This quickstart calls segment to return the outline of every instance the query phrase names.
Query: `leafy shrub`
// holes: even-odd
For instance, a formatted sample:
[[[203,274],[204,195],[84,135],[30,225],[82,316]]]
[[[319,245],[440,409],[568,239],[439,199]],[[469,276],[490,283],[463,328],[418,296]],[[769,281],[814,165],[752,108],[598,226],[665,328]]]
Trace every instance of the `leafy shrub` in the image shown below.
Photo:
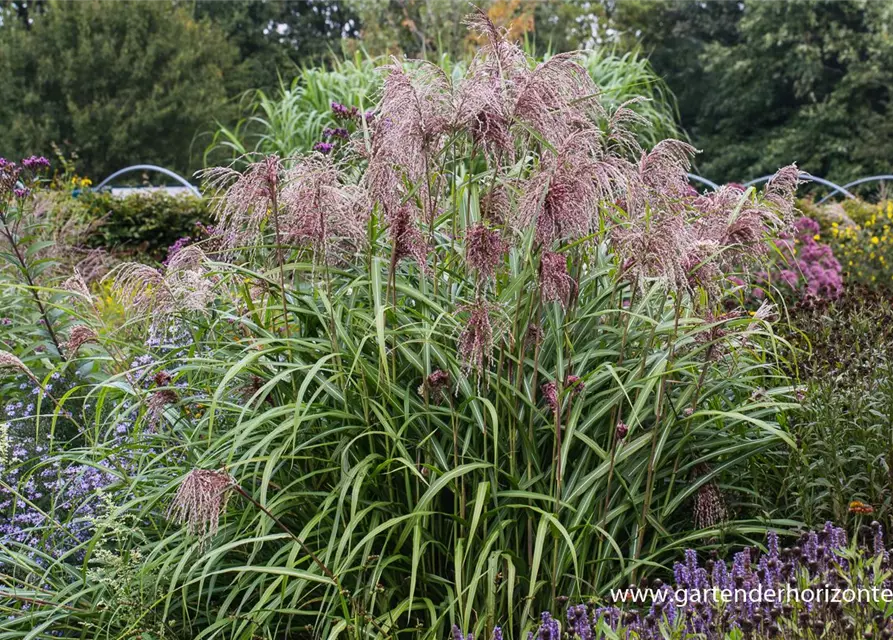
[[[807,201],[802,203],[804,209],[820,226],[819,234],[821,241],[829,245],[842,264],[845,283],[888,292],[893,285],[893,268],[891,264],[893,257],[893,201],[885,201],[875,204],[856,199],[825,205],[816,205]]]
[[[196,164],[190,146],[196,132],[212,126],[215,119],[226,120],[234,115],[228,102],[226,79],[235,66],[236,49],[217,25],[192,19],[189,8],[175,3],[142,3],[63,2],[25,5],[0,5],[0,87],[4,98],[0,103],[0,121],[4,124],[0,141],[0,155],[35,153],[49,155],[54,145],[65,145],[65,153],[77,156],[78,169],[85,174],[101,178],[136,161],[156,163],[186,174]]]
[[[88,246],[107,249],[120,255],[141,254],[160,260],[164,258],[168,247],[183,237],[200,238],[205,234],[196,226],[210,221],[210,215],[206,203],[200,198],[190,195],[171,195],[161,191],[149,191],[145,193],[136,193],[117,198],[109,193],[84,192],[73,201],[65,203],[61,197],[55,201],[55,215],[76,218],[91,224],[91,233],[86,242]]]
[[[713,545],[763,532],[773,523],[735,494],[749,463],[789,440],[784,411],[795,406],[794,392],[778,360],[783,344],[775,334],[770,304],[750,314],[726,307],[725,268],[767,255],[766,239],[790,225],[797,169],[785,167],[762,193],[725,189],[700,197],[686,187],[691,146],[670,139],[645,152],[624,124],[640,120],[624,106],[604,112],[589,74],[568,55],[536,65],[479,13],[470,20],[488,44],[456,82],[430,63],[391,64],[369,129],[356,134],[354,156],[252,157],[205,174],[217,217],[216,237],[181,248],[161,267],[125,262],[105,279],[127,318],[111,326],[96,293],[76,273],[56,288],[41,288],[63,317],[64,344],[47,355],[99,378],[84,392],[100,405],[79,441],[52,444],[45,458],[82,461],[114,471],[105,519],[137,523],[111,540],[101,529],[58,559],[44,547],[45,568],[0,545],[0,564],[12,567],[12,584],[0,591],[11,620],[3,624],[10,639],[62,633],[123,638],[158,632],[172,638],[336,637],[445,636],[452,622],[479,634],[502,619],[521,630],[559,597],[583,598],[669,568],[679,549],[699,541]],[[23,198],[4,211],[4,229],[31,204]],[[149,584],[137,619],[126,596]],[[131,433],[118,433],[121,417],[133,419]],[[5,355],[20,376],[27,365]]]

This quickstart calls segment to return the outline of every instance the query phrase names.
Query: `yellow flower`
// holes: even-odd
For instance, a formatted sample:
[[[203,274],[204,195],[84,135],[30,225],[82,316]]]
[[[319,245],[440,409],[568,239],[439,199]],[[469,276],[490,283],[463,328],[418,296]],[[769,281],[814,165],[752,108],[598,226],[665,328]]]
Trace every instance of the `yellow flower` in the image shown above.
[[[871,243],[876,245],[877,244],[879,243],[879,238],[876,236],[872,236],[871,241]]]
[[[820,236],[819,234],[815,234],[813,237],[813,239],[817,241],[820,240]]]

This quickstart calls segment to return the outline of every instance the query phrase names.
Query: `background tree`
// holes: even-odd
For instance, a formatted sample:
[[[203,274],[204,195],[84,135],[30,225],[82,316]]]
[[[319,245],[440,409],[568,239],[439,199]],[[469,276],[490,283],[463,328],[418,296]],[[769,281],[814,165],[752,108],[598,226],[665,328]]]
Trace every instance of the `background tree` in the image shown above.
[[[227,41],[222,30],[206,20],[196,21],[185,8],[154,2],[49,2],[43,11],[29,11],[29,20],[18,19],[20,9],[11,2],[4,6],[0,34],[0,113],[0,156],[18,157],[39,153],[50,155],[54,142],[66,152],[79,152],[78,170],[99,178],[114,170],[139,161],[156,163],[185,172],[197,167],[192,158],[201,159],[200,152],[192,154],[191,143],[197,132],[208,130],[215,120],[227,118],[229,107],[224,82],[236,62],[236,48]]]
[[[222,29],[228,42],[238,47],[239,65],[227,78],[227,86],[232,94],[251,89],[267,90],[278,86],[280,77],[294,75],[297,67],[322,64],[333,53],[340,53],[343,45],[342,38],[357,36],[358,19],[345,3],[328,0],[291,1],[283,0],[230,0],[223,2],[212,0],[194,0],[188,3],[196,19],[209,19]]]
[[[893,86],[893,3],[887,0],[767,2],[752,0],[740,3],[679,1],[664,3],[643,2],[618,3],[611,17],[623,40],[640,42],[650,55],[653,66],[678,96],[683,127],[689,131],[696,146],[703,150],[697,166],[704,175],[718,181],[741,180],[768,173],[774,167],[794,161],[815,174],[842,181],[872,173],[889,172],[893,153],[893,114],[890,91]]]

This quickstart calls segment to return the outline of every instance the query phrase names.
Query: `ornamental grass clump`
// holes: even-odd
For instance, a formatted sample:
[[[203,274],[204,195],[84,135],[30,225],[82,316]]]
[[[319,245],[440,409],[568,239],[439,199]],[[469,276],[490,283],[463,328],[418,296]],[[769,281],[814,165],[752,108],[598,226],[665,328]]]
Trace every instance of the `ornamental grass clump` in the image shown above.
[[[537,64],[478,11],[468,21],[487,41],[466,74],[456,77],[429,63],[396,59],[382,69],[383,88],[372,113],[334,155],[253,156],[203,174],[217,213],[218,238],[182,247],[164,269],[123,265],[109,276],[126,316],[118,328],[83,307],[80,286],[64,310],[92,326],[100,342],[72,356],[92,367],[103,406],[129,412],[150,435],[153,453],[137,457],[120,505],[141,524],[133,540],[159,593],[155,611],[180,637],[299,637],[305,630],[321,637],[446,637],[454,623],[478,637],[502,619],[516,629],[561,598],[600,592],[662,570],[680,543],[743,535],[767,526],[760,512],[729,489],[757,454],[790,441],[782,413],[796,402],[777,361],[782,350],[767,309],[752,317],[728,311],[724,271],[733,253],[736,271],[746,270],[789,219],[789,168],[764,191],[700,196],[688,189],[685,175],[693,149],[678,141],[643,150],[626,127],[637,121],[628,104],[607,112],[596,100],[597,89],[574,53]],[[139,631],[91,609],[38,608],[47,624],[121,637]],[[44,602],[76,592],[78,602],[98,599],[78,571],[60,561],[46,568]],[[93,448],[138,450],[144,444],[105,439],[101,425],[88,430]],[[240,509],[223,499],[230,489],[245,498]],[[162,370],[172,377],[154,387],[146,382]],[[238,484],[206,470],[225,468]]]

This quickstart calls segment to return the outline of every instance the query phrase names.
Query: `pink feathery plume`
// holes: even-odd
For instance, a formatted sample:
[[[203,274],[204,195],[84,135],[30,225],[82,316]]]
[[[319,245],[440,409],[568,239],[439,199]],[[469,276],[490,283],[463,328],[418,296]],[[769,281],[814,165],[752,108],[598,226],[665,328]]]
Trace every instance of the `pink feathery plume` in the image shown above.
[[[800,171],[794,163],[778,170],[774,176],[770,179],[763,194],[763,200],[766,205],[775,212],[777,217],[771,222],[777,230],[791,225],[796,212],[795,197],[798,186],[803,182],[800,177]]]
[[[223,247],[230,250],[243,246],[251,246],[258,243],[264,223],[269,215],[271,203],[279,187],[283,165],[281,159],[275,155],[270,155],[250,164],[242,171],[238,171],[231,167],[217,167],[204,170],[199,174],[212,193],[213,208],[218,221],[217,230],[221,234]]]
[[[174,296],[161,272],[147,265],[132,262],[122,264],[105,277],[112,279],[112,290],[127,307],[141,314],[147,314],[152,312],[167,313],[173,310],[175,305]]]
[[[465,373],[475,372],[480,374],[489,368],[492,363],[492,352],[494,344],[494,331],[490,316],[493,306],[484,300],[480,299],[471,304],[463,306],[460,310],[469,314],[458,340],[458,351]]]
[[[509,247],[507,242],[503,239],[500,232],[481,223],[477,223],[466,231],[465,244],[466,261],[469,267],[477,272],[479,279],[484,280],[491,278],[497,268],[503,261]]]
[[[557,301],[565,308],[568,304],[576,289],[576,281],[568,274],[566,257],[561,254],[545,251],[541,254],[539,274],[541,298],[543,302]]]
[[[285,172],[281,198],[284,209],[283,234],[287,240],[307,244],[325,261],[359,246],[366,240],[366,231],[371,207],[363,190],[356,186],[344,184],[340,173],[330,159],[324,156],[317,155],[302,159]]]
[[[365,178],[368,190],[375,202],[381,204],[387,212],[397,209],[403,202],[406,195],[405,183],[422,185],[417,194],[425,206],[427,215],[434,215],[427,205],[430,200],[436,202],[436,194],[428,194],[429,169],[448,132],[452,115],[452,91],[450,80],[439,66],[420,61],[408,69],[395,58],[390,65],[383,67],[385,76],[381,98],[372,128],[372,150]]]
[[[530,73],[526,56],[520,48],[507,40],[505,31],[496,27],[484,11],[478,10],[466,17],[465,22],[473,33],[484,40],[483,46],[479,49],[457,91],[455,117],[457,127],[468,131],[474,144],[495,155],[503,154],[512,157],[514,146],[511,129],[516,89]]]
[[[592,119],[588,113],[593,110],[603,116],[597,98],[598,90],[587,70],[579,64],[577,51],[557,55],[540,64],[520,81],[513,112],[513,118],[522,121],[553,145],[559,144],[572,134],[592,127]]]
[[[689,194],[689,183],[687,175],[691,165],[691,158],[697,151],[692,145],[678,140],[668,139],[660,142],[648,152],[642,154],[639,163],[639,170],[642,182],[657,196],[663,198],[680,198]]]
[[[523,185],[521,203],[513,225],[520,232],[532,223],[536,224],[536,239],[541,245],[550,246],[553,242],[574,240],[585,236],[598,227],[600,202],[615,199],[616,195],[625,191],[629,175],[622,160],[602,154],[596,131],[591,131],[571,136],[561,145],[557,154],[546,153],[540,167]]]
[[[687,276],[685,260],[686,253],[691,244],[690,231],[681,215],[673,212],[654,212],[644,217],[633,217],[624,223],[613,226],[610,236],[612,245],[618,256],[621,267],[621,277],[639,286],[644,286],[645,279],[653,279],[663,281],[665,285],[675,289],[685,287]]]

